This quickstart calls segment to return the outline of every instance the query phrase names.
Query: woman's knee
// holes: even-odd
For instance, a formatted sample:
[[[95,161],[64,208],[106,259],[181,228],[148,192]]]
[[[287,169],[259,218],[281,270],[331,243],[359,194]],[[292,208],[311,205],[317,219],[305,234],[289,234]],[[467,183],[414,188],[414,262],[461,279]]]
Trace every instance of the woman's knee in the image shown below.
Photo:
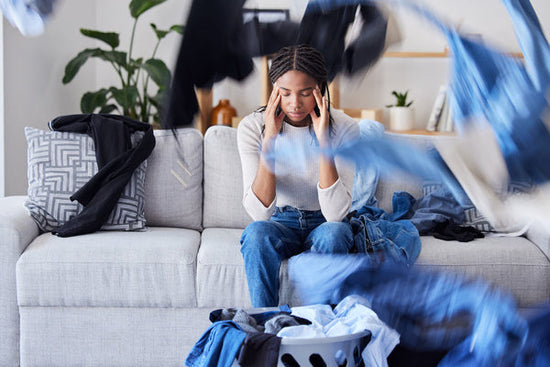
[[[353,237],[351,229],[348,223],[340,222],[327,222],[322,224],[314,230],[310,236],[310,239],[312,243],[311,249],[316,252],[325,253],[348,253],[351,249],[353,242]]]
[[[256,221],[249,224],[244,230],[241,236],[241,252],[250,251],[264,251],[266,246],[270,248],[274,246],[273,242],[277,240],[278,232],[275,223],[271,221]]]

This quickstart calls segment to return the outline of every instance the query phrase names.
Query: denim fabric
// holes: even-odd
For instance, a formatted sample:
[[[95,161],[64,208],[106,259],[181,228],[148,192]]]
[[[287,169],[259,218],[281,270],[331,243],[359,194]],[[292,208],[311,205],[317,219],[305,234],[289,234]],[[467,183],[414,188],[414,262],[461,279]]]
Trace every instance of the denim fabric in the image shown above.
[[[230,367],[234,361],[246,336],[245,332],[241,331],[235,323],[231,321],[221,321],[213,323],[199,339],[193,347],[186,359],[185,365],[189,367]]]
[[[357,210],[364,206],[376,207],[378,204],[375,194],[379,176],[379,171],[378,167],[373,166],[369,166],[362,169],[356,169],[354,175],[352,202],[351,211]],[[367,138],[382,138],[384,131],[384,126],[379,122],[366,119],[359,121],[360,133],[360,137]]]
[[[390,263],[374,264],[370,258],[360,255],[334,255],[305,253],[290,259],[289,264],[290,278],[305,304],[326,303],[338,303],[348,295],[356,294],[367,298],[380,319],[400,333],[402,345],[417,350],[450,350],[440,366],[525,366],[517,361],[525,357],[521,353],[526,342],[528,333],[528,324],[519,314],[512,297],[479,280],[469,280],[457,274],[447,273],[423,272],[414,269],[408,270]],[[539,326],[538,336],[530,345],[534,345],[538,342],[548,343],[549,325]],[[541,350],[538,359],[542,360],[548,356],[548,347]]]
[[[525,65],[511,57],[459,34],[450,27],[445,25],[425,8],[421,8],[410,3],[400,2],[422,15],[440,29],[446,37],[451,53],[453,68],[451,74],[451,98],[453,105],[453,119],[459,131],[463,131],[468,124],[488,122],[494,131],[507,166],[510,177],[514,181],[542,183],[550,180],[550,167],[547,163],[547,159],[550,155],[550,133],[541,118],[544,111],[550,106],[545,94],[550,84],[550,47],[545,37],[535,12],[528,0],[502,0],[511,17],[518,41],[525,57]]]
[[[389,214],[382,209],[366,206],[349,216],[349,220],[354,236],[354,252],[364,253],[368,255],[374,263],[389,261],[393,263],[408,266],[412,265],[420,254],[421,242],[418,231],[413,223],[405,218],[409,218],[415,200],[411,195],[405,192],[395,192],[392,199],[393,213]]]
[[[347,253],[351,249],[353,241],[352,234],[349,224],[342,222],[327,222],[320,211],[305,211],[290,207],[277,208],[269,221],[259,221],[253,222],[246,227],[241,237],[241,252],[243,256],[251,300],[254,307],[270,307],[278,305],[279,279],[279,271],[281,261],[308,250],[323,253]]]
[[[464,207],[461,206],[445,187],[440,187],[431,193],[417,200],[414,204],[413,209],[414,213],[410,219],[417,229],[420,235],[431,234],[437,223],[442,223],[451,220],[457,224],[463,223],[465,219]]]

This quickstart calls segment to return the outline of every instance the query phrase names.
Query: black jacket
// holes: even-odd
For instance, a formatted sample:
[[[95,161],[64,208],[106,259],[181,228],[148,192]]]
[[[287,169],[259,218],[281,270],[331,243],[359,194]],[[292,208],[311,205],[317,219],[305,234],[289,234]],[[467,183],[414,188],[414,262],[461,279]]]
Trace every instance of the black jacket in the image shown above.
[[[129,181],[134,171],[151,153],[155,145],[155,139],[151,125],[134,120],[124,116],[105,114],[77,114],[58,117],[49,122],[51,130],[89,134],[93,139],[96,151],[96,157],[99,171],[80,189],[70,198],[81,203],[84,207],[82,212],[52,232],[61,237],[65,237],[94,232],[101,228],[116,204],[124,188]],[[131,134],[138,131],[143,131],[144,135],[141,141],[133,148],[131,142]]]

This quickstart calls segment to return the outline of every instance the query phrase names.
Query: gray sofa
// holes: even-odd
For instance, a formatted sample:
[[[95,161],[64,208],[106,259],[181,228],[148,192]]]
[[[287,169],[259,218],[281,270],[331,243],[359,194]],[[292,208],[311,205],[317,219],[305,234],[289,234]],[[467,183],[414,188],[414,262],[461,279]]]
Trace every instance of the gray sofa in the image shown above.
[[[60,238],[47,233],[42,234],[23,206],[24,196],[0,198],[0,366],[182,366],[189,350],[209,324],[208,315],[212,309],[226,307],[251,307],[239,243],[243,228],[251,221],[241,206],[242,188],[240,163],[236,145],[236,129],[222,126],[210,127],[204,137],[195,129],[180,129],[177,136],[184,149],[183,156],[178,155],[176,142],[168,131],[156,131],[157,145],[149,160],[145,185],[147,230],[135,232],[103,232],[68,238]],[[513,293],[521,307],[531,307],[550,299],[550,234],[541,228],[533,228],[523,237],[488,237],[468,243],[448,242],[422,236],[422,249],[416,267],[453,271],[483,278]],[[377,194],[381,207],[388,211],[393,191],[401,189],[419,197],[422,185],[413,180],[402,178],[379,183]],[[281,271],[281,303],[298,304],[299,300],[290,287],[284,262]]]

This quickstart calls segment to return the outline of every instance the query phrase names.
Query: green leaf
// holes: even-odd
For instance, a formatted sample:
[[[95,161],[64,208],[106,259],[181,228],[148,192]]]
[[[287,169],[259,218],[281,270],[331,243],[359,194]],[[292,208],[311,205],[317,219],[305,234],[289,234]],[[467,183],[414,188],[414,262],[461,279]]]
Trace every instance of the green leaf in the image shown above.
[[[107,95],[109,91],[103,88],[95,92],[88,92],[83,95],[80,102],[80,106],[82,113],[93,113],[96,108],[104,106],[107,100]]]
[[[166,1],[167,0],[132,0],[129,5],[130,12],[132,17],[136,19],[142,14],[151,8],[160,4]]]
[[[164,89],[168,88],[170,82],[171,76],[170,71],[166,65],[162,60],[158,59],[149,59],[141,66],[148,74],[151,78],[159,87],[159,88]]]
[[[119,46],[120,42],[119,34],[114,32],[103,32],[94,30],[86,29],[81,28],[80,31],[83,35],[91,38],[100,40],[106,43],[114,49]]]
[[[138,96],[138,91],[136,86],[129,86],[125,88],[120,89],[113,87],[109,89],[113,95],[116,101],[123,109],[128,110],[135,106]]]
[[[174,31],[180,34],[181,35],[183,35],[185,28],[183,25],[174,25],[170,27],[171,32],[172,31]]]
[[[63,84],[69,83],[75,76],[78,72],[82,66],[89,58],[97,55],[101,50],[96,48],[97,49],[86,49],[82,51],[76,56],[72,59],[68,63],[65,68],[65,72],[64,76],[62,80]]]
[[[106,61],[113,62],[123,67],[126,67],[127,63],[126,64],[127,53],[125,52],[116,51],[112,50],[108,51],[102,50],[98,50],[101,52],[99,52],[95,55],[92,56],[97,57],[98,57]]]
[[[99,112],[100,113],[111,113],[116,110],[118,110],[118,107],[114,104],[109,104],[104,106],[103,106]]]
[[[158,39],[159,40],[163,39],[170,31],[159,30],[154,23],[150,23],[150,25],[154,31]]]
[[[148,96],[148,99],[152,105],[156,107],[158,109],[164,106],[167,96],[168,95],[167,90],[163,89],[159,89],[156,95],[154,96]]]

